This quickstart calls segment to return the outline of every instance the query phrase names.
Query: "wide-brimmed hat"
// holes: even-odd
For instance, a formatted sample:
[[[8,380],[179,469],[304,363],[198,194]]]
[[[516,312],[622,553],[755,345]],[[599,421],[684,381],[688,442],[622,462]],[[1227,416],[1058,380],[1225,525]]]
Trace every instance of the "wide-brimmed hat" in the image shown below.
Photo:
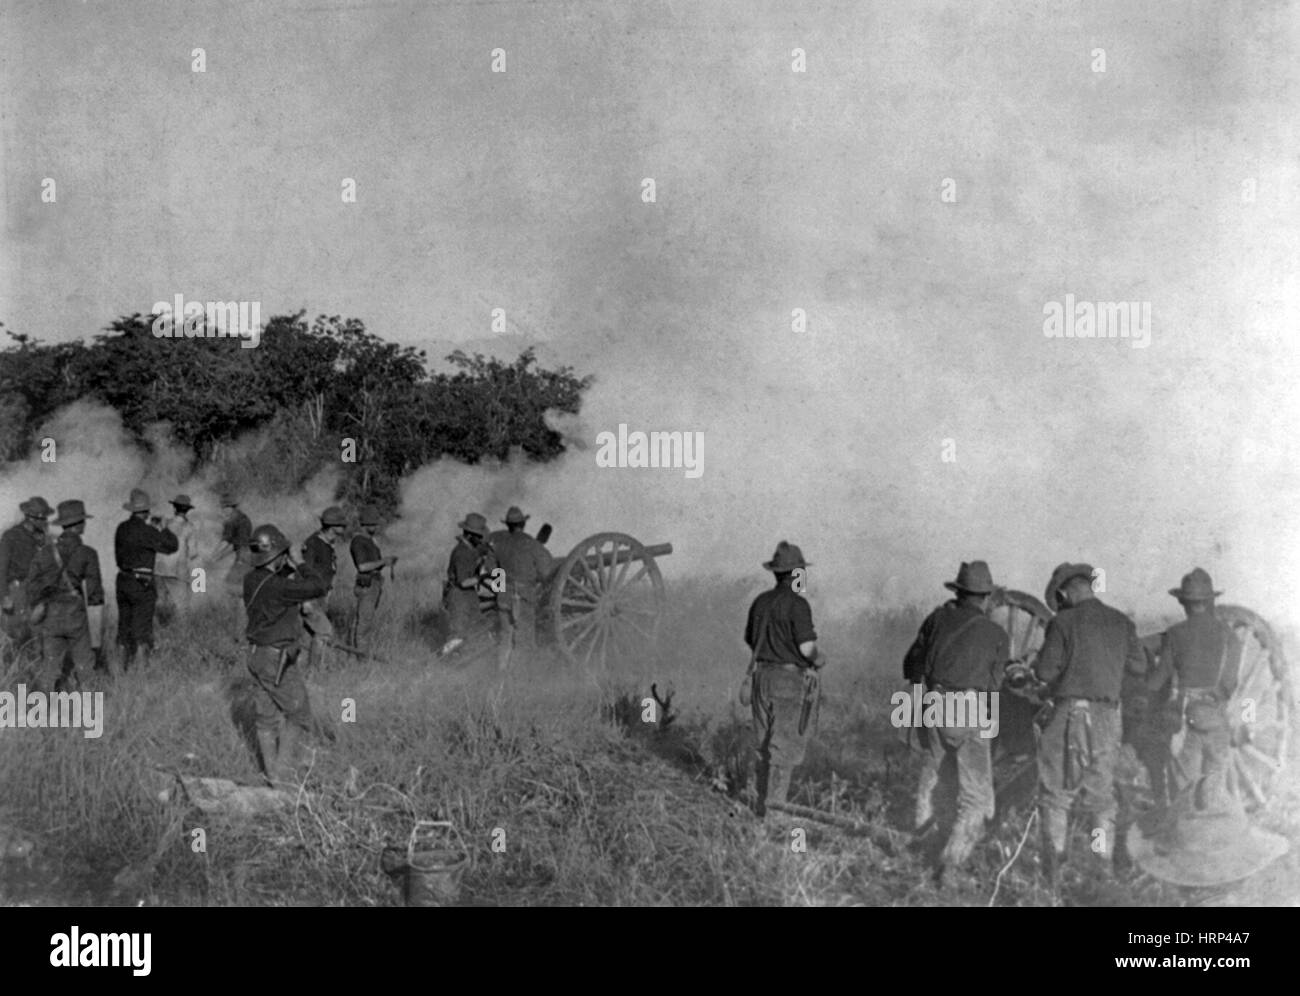
[[[1075,577],[1083,577],[1091,581],[1095,573],[1094,567],[1085,563],[1062,563],[1055,568],[1047,587],[1044,600],[1049,608],[1054,612],[1060,611],[1061,607],[1058,591]]]
[[[469,513],[464,520],[458,523],[458,527],[465,531],[481,536],[486,536],[489,530],[487,522],[484,516],[478,513]]]
[[[525,523],[531,516],[525,515],[518,506],[511,506],[502,522],[508,525]]]
[[[762,564],[765,569],[778,573],[790,571],[796,568],[811,566],[804,558],[800,548],[783,540],[779,542],[771,560]]]
[[[70,526],[93,517],[85,512],[84,502],[80,500],[67,500],[58,503],[58,513],[54,524],[61,527]]]
[[[373,505],[368,505],[362,508],[359,517],[360,524],[364,526],[379,525],[381,521],[379,509]]]
[[[130,494],[129,501],[123,504],[123,509],[133,513],[141,511],[147,511],[151,509],[152,505],[150,497],[147,492],[142,489],[133,489]]]
[[[26,516],[36,518],[47,518],[55,512],[42,496],[34,496],[26,501],[20,503],[20,510]]]
[[[320,520],[323,526],[345,526],[348,522],[345,514],[341,508],[337,506],[329,506],[321,513]],[[376,515],[376,523],[379,521]]]
[[[1222,811],[1210,812],[1196,811],[1192,804],[1192,793],[1186,791],[1171,808],[1167,815],[1153,827],[1134,826],[1129,832],[1128,852],[1137,865],[1155,878],[1181,886],[1210,887],[1238,881],[1258,872],[1290,850],[1286,837],[1264,831],[1252,825],[1234,796]]]
[[[1180,588],[1169,589],[1169,594],[1184,602],[1206,601],[1220,595],[1224,592],[1214,590],[1213,584],[1210,574],[1198,567],[1182,577]]]
[[[962,592],[981,595],[993,592],[995,587],[990,570],[986,562],[979,560],[971,562],[962,562],[955,580],[943,583],[945,587],[955,592]]]
[[[170,504],[178,508],[191,509],[194,507],[192,500],[187,494],[182,493],[176,495],[170,500]]]

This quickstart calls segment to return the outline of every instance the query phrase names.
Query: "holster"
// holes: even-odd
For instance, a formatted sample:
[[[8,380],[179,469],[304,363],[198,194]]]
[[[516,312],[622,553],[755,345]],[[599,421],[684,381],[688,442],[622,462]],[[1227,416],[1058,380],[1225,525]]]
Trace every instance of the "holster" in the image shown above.
[[[805,734],[811,720],[815,714],[819,697],[819,675],[815,668],[809,666],[803,670],[803,693],[798,730],[799,735]]]

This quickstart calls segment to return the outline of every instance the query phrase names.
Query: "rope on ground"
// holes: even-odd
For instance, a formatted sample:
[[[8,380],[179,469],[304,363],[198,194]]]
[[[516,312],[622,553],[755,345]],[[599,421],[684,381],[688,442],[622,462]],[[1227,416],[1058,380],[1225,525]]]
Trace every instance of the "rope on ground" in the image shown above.
[[[988,908],[993,906],[997,896],[1003,876],[1011,867],[1017,859],[1028,837],[1030,831],[1038,815],[1037,807],[1033,807],[1019,842],[1012,856],[999,871],[995,879],[995,887],[987,904]]]

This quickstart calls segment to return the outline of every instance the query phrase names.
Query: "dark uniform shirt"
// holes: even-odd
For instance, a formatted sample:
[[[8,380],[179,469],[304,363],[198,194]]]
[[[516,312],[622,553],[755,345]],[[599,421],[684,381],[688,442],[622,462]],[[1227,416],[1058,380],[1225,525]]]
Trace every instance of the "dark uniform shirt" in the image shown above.
[[[84,585],[86,606],[101,606],[105,603],[98,555],[94,549],[84,544],[77,533],[63,532],[54,543],[44,544],[33,559],[29,571],[28,583],[29,597],[32,603],[47,602],[47,621],[60,611],[78,612],[83,604],[81,593]],[[62,567],[55,555],[55,549],[62,561]]]
[[[523,600],[531,602],[536,601],[540,583],[548,576],[552,565],[552,558],[543,545],[533,537],[523,532],[499,531],[491,535],[490,542],[496,562],[505,572],[506,595],[518,594]]]
[[[13,581],[23,582],[27,580],[33,557],[46,540],[45,534],[36,532],[21,523],[5,531],[0,538],[0,586],[6,587]]]
[[[302,546],[302,559],[327,581],[327,588],[331,587],[337,570],[337,557],[335,547],[318,532],[309,537]]]
[[[1123,613],[1091,597],[1076,607],[1062,609],[1048,623],[1043,644],[1034,669],[1038,677],[1048,684],[1052,697],[1077,698],[1115,703],[1119,701],[1124,672],[1142,676],[1146,671],[1146,658],[1132,621]]]
[[[236,563],[244,563],[249,561],[251,557],[250,548],[252,528],[250,519],[241,511],[237,511],[223,524],[221,536],[223,541],[230,544],[234,549]]]
[[[1177,673],[1181,690],[1198,689],[1216,690],[1225,700],[1236,688],[1242,647],[1241,642],[1229,626],[1217,618],[1211,610],[1192,615],[1166,630],[1161,644],[1159,673],[1166,679],[1173,673]]]
[[[497,566],[493,554],[492,547],[486,543],[472,544],[462,536],[458,538],[450,557],[447,575],[451,586],[460,588],[463,582],[478,579],[484,572],[489,572]]]
[[[244,601],[248,616],[247,638],[249,642],[258,646],[283,646],[295,642],[302,631],[302,623],[299,607],[301,603],[323,596],[329,590],[324,578],[307,565],[299,565],[296,570],[286,567],[274,573],[264,567],[253,568],[243,577]]]
[[[364,533],[358,533],[352,539],[350,545],[350,552],[354,565],[357,569],[356,584],[360,587],[368,587],[376,581],[382,583],[383,576],[382,567],[366,573],[361,572],[360,564],[382,560],[382,555],[377,545],[372,537]]]
[[[972,605],[960,605],[954,600],[937,608],[926,618],[904,660],[904,676],[914,682],[930,681],[955,690],[997,691],[1002,683],[1005,665],[1010,656],[1009,634],[981,611]]]
[[[755,653],[758,663],[786,663],[807,666],[811,664],[799,650],[799,645],[816,640],[810,605],[803,596],[793,591],[791,584],[787,581],[778,583],[776,587],[758,596],[751,605],[745,631],[745,641]]]
[[[179,547],[179,539],[168,529],[157,529],[136,516],[132,516],[117,526],[115,537],[115,560],[119,571],[145,570],[152,572],[155,565],[155,556],[160,553],[165,554],[175,553]]]

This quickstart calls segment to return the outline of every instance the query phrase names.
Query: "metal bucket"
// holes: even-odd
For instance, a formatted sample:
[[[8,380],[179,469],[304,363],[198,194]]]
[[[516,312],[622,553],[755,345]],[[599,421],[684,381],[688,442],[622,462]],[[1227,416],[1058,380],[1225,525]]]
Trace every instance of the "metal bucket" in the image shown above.
[[[461,877],[469,862],[469,855],[459,834],[451,823],[446,821],[418,821],[413,828],[405,848],[391,846],[385,849],[381,861],[382,869],[400,885],[405,905],[409,907],[430,907],[454,905],[459,896]]]

